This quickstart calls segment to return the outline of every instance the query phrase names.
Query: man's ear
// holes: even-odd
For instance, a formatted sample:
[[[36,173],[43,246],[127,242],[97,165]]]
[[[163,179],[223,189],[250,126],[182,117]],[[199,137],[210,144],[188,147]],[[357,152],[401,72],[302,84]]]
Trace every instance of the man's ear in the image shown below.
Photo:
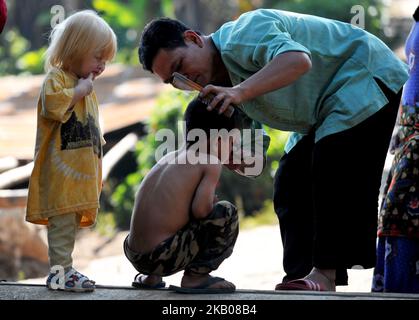
[[[192,30],[186,30],[183,34],[183,35],[185,42],[190,41],[196,44],[200,47],[202,48],[203,46],[203,41],[200,35],[194,31]]]

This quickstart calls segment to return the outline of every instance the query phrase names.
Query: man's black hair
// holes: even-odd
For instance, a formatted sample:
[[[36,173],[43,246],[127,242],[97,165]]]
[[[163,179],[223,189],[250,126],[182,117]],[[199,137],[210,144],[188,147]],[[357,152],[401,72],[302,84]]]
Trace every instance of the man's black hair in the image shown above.
[[[222,130],[220,129],[225,129],[229,131],[236,128],[235,121],[235,113],[229,118],[222,114],[220,115],[217,110],[214,109],[210,111],[207,110],[207,105],[198,99],[193,99],[189,104],[184,114],[184,120],[186,123],[186,137],[191,130],[196,129],[202,129],[206,133],[207,137],[210,137],[210,130],[213,129]],[[187,141],[186,144],[187,148],[193,144],[196,143],[198,138],[194,141]]]
[[[190,28],[178,20],[174,20],[169,18],[159,18],[153,20],[146,25],[142,33],[139,46],[138,53],[140,62],[145,70],[152,72],[152,64],[157,52],[161,49],[165,49],[172,50],[186,45],[183,37],[183,33]]]

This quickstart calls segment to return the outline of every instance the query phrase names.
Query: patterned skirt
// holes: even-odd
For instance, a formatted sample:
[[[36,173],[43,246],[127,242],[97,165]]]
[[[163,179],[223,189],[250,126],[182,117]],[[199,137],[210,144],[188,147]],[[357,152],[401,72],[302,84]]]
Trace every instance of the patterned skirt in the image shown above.
[[[415,107],[407,106],[402,106],[399,119],[397,135],[392,144],[392,149],[394,157],[391,169],[388,176],[384,190],[384,195],[379,216],[379,223],[378,236],[398,236],[419,239],[419,105]]]
[[[374,270],[372,289],[373,292],[419,293],[419,239],[409,239],[401,237],[382,237],[378,239],[377,254],[377,264]]]
[[[377,246],[377,262],[374,272],[372,291],[379,292],[390,292],[419,293],[419,106],[401,106],[397,134],[392,142],[391,150],[394,154],[394,159],[385,185],[383,201],[380,209],[378,234],[379,238]]]

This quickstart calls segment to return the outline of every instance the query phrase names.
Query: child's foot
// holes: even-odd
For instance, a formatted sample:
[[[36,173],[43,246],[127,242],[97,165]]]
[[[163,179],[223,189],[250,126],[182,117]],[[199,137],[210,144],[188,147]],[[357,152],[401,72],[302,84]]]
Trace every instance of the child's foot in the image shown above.
[[[64,283],[61,282],[57,274],[51,273],[49,275],[46,282],[48,289],[55,290],[60,290],[76,292],[91,292],[95,290],[95,282],[91,280],[84,275],[80,273],[73,268],[72,268],[64,274]],[[55,280],[55,285],[51,282]],[[56,279],[52,278],[56,277]]]
[[[190,288],[213,289],[220,289],[228,291],[234,291],[236,286],[232,283],[221,278],[213,277],[208,274],[201,275],[201,274],[190,273],[185,272],[182,278],[181,283],[181,288]]]
[[[166,283],[163,281],[161,276],[151,275],[145,275],[140,273],[136,275],[132,284],[133,287],[144,289],[160,289],[165,287]]]

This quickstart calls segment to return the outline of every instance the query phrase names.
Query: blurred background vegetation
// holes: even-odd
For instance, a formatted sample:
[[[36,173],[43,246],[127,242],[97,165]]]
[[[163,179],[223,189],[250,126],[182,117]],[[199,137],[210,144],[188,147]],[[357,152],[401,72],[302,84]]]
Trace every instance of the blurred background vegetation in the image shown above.
[[[391,46],[401,40],[396,35],[387,30],[388,18],[384,11],[386,0],[258,0],[134,0],[15,0],[7,0],[9,15],[7,24],[0,41],[0,75],[25,73],[38,74],[43,72],[43,54],[48,43],[48,38],[51,27],[51,8],[56,5],[63,6],[66,16],[77,10],[90,9],[98,11],[101,15],[111,26],[117,35],[119,44],[119,49],[116,61],[127,65],[138,65],[136,49],[141,31],[145,24],[153,18],[163,16],[175,17],[183,21],[193,28],[208,33],[215,31],[220,25],[227,21],[235,18],[243,12],[261,7],[270,8],[275,8],[317,15],[342,21],[350,22],[354,15],[350,9],[355,5],[359,5],[365,8],[365,28]]]
[[[39,74],[43,73],[43,55],[48,44],[48,38],[51,27],[51,8],[55,5],[64,6],[66,16],[77,10],[90,9],[96,10],[112,27],[118,38],[118,53],[115,62],[128,66],[139,68],[137,49],[141,31],[147,22],[156,17],[167,16],[179,19],[194,29],[207,33],[213,32],[226,21],[234,19],[244,12],[262,7],[282,9],[350,22],[354,15],[350,8],[360,4],[365,10],[365,29],[379,37],[393,49],[402,45],[406,35],[389,28],[388,15],[386,11],[389,0],[227,0],[38,0],[7,0],[9,14],[7,25],[0,38],[0,75]],[[135,193],[140,182],[155,163],[154,152],[159,144],[154,138],[157,131],[162,128],[177,130],[177,122],[182,119],[183,110],[192,97],[179,92],[171,91],[160,96],[147,125],[149,133],[137,144],[135,154],[136,166],[128,176],[113,177],[106,183],[102,200],[103,215],[99,215],[98,229],[104,233],[108,233],[116,227],[120,229],[128,228]],[[268,165],[262,176],[252,180],[227,172],[223,173],[218,192],[219,198],[228,200],[236,204],[243,216],[261,216],[261,221],[268,222],[276,221],[271,202],[273,176],[282,153],[287,134],[283,132],[266,128],[271,138]],[[258,223],[250,219],[249,224]]]

